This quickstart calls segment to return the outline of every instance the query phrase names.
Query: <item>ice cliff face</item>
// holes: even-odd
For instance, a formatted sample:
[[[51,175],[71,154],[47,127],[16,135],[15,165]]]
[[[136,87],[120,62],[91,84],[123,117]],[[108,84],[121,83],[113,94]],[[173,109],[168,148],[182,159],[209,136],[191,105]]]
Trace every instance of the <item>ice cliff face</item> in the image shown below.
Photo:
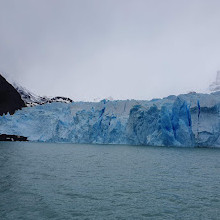
[[[149,101],[137,101],[133,100],[121,101],[108,101],[104,100],[97,103],[82,102],[68,103],[53,103],[31,107],[28,107],[18,111],[12,116],[8,114],[0,118],[0,133],[20,135],[26,137],[32,141],[55,142],[84,143],[119,144],[151,145],[164,146],[213,146],[220,147],[220,115],[219,111],[220,105],[220,92],[209,94],[201,94],[193,93],[177,96],[172,96],[162,99],[157,99]]]
[[[144,109],[140,106],[136,106],[132,108],[129,116],[128,125],[128,133],[129,141],[133,144],[140,145],[138,144],[147,145],[172,146],[172,145],[179,146],[195,146],[195,140],[192,131],[192,125],[190,111],[188,104],[184,100],[177,98],[171,106],[167,105],[164,105],[159,109],[155,104],[148,109]]]

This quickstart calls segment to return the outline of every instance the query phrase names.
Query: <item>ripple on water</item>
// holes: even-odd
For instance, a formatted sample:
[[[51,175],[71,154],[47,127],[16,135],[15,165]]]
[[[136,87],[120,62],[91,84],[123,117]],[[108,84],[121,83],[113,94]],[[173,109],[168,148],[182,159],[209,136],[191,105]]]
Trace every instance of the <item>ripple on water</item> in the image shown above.
[[[125,146],[77,145],[63,144],[23,143],[1,143],[0,148],[0,219],[156,219],[217,219],[220,215],[220,167],[220,149],[164,148]]]

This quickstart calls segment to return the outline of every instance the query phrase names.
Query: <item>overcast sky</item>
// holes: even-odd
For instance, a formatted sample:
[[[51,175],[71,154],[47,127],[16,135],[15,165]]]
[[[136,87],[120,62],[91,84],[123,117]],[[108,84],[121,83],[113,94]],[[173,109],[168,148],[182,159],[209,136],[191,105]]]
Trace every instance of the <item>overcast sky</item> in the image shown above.
[[[59,95],[68,96],[76,100],[92,100],[98,97],[103,98],[111,96],[115,99],[147,99],[192,91],[204,91],[215,78],[216,71],[220,69],[220,0],[214,0],[18,0],[0,0],[0,71],[6,72],[18,82],[37,94],[52,96]]]

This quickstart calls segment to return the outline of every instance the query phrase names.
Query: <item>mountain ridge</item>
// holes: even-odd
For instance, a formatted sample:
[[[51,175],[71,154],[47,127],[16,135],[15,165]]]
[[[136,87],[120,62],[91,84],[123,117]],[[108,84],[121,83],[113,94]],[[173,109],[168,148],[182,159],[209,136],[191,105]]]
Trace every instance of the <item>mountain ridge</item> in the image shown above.
[[[73,101],[73,100],[67,97],[59,96],[54,97],[40,96],[35,94],[19,84],[13,80],[9,78],[9,76],[5,73],[0,73],[0,75],[4,76],[4,77],[6,80],[8,82],[15,88],[20,95],[26,106],[31,107],[31,106],[42,105],[48,103],[57,102],[68,103],[72,103]]]

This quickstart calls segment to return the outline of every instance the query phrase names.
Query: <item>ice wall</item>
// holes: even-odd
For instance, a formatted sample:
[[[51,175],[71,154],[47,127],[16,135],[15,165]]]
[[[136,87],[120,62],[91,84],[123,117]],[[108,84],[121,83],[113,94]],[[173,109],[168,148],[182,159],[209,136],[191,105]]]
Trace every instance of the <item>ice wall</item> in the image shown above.
[[[13,134],[27,137],[31,141],[56,142],[83,143],[118,144],[152,145],[157,146],[195,146],[220,147],[220,115],[219,111],[220,103],[220,92],[210,94],[201,94],[193,93],[177,96],[172,96],[162,99],[156,99],[149,101],[138,101],[134,100],[116,101],[108,101],[104,100],[98,103],[77,102],[69,104],[61,103],[54,103],[25,108],[16,112],[14,115],[5,115],[0,118],[0,134]]]

